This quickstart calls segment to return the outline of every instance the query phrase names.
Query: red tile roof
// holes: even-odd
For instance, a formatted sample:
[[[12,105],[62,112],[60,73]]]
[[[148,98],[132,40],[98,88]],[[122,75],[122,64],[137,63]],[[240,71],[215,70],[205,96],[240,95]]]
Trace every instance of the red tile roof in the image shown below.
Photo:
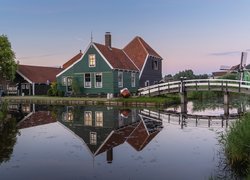
[[[72,64],[78,60],[82,57],[83,54],[80,50],[80,53],[79,53],[65,63],[63,65],[63,69],[65,69],[72,65]]]
[[[25,119],[26,120],[20,121],[20,123],[18,125],[18,129],[22,129],[36,126],[43,125],[56,122],[57,121],[55,117],[54,117],[47,111],[38,111],[36,112],[35,112],[30,116]]]
[[[149,132],[147,128],[143,122],[144,121],[140,121],[139,125],[136,128],[132,133],[127,140],[127,141],[132,147],[138,151],[140,151],[156,136],[160,131],[161,130],[152,131],[154,132]]]
[[[162,57],[147,44],[142,38],[137,36],[126,46],[125,46],[124,50],[125,52],[141,71],[142,69],[142,68],[146,59],[147,55],[156,57],[162,59]]]
[[[32,82],[37,83],[46,83],[48,79],[49,81],[50,82],[55,82],[56,80],[56,75],[62,71],[63,70],[62,68],[50,67],[37,66],[23,65],[18,65],[18,68],[17,73],[18,73],[22,76],[24,76]]]
[[[96,43],[94,43],[94,44],[106,59],[111,65],[113,68],[118,69],[133,70],[138,71],[138,70],[131,60],[129,58],[124,52],[123,50],[116,48],[110,48],[104,45]]]

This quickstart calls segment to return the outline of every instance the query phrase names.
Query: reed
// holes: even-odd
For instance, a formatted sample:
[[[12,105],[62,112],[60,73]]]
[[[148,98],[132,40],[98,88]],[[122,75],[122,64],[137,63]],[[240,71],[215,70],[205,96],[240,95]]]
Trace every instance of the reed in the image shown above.
[[[228,162],[232,169],[237,174],[241,176],[250,177],[250,113],[245,114],[241,119],[230,126],[229,132],[225,135],[224,139],[225,151]]]

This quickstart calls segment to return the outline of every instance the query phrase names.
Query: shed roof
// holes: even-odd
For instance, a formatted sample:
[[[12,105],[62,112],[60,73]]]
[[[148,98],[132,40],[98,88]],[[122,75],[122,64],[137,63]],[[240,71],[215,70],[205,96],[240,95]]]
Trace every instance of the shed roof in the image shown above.
[[[47,81],[51,82],[55,82],[56,80],[56,75],[62,71],[63,70],[62,68],[52,67],[37,66],[25,65],[18,65],[18,68],[17,73],[19,74],[25,79],[30,82],[35,83],[46,83]]]

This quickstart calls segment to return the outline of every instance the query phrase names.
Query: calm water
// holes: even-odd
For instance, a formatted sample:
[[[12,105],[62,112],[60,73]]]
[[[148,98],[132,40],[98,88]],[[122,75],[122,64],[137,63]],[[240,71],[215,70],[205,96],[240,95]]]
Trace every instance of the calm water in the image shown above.
[[[207,179],[218,175],[220,169],[222,155],[221,154],[221,148],[218,142],[219,133],[226,130],[227,126],[219,120],[212,120],[210,125],[206,119],[182,119],[176,115],[159,114],[158,110],[150,111],[146,109],[119,109],[112,107],[76,107],[70,106],[66,107],[33,105],[10,105],[12,117],[16,117],[18,132],[14,133],[5,134],[7,141],[1,140],[0,171],[0,179],[43,179],[136,179],[134,180],[143,179]],[[201,108],[192,109],[196,104],[188,103],[188,112],[194,114],[197,112],[199,115],[209,113],[214,115],[223,113],[223,108],[218,107],[214,110]],[[180,109],[174,108],[165,109],[166,112],[170,110],[175,112]],[[230,111],[234,113],[239,109],[231,108]],[[234,120],[230,121],[226,124],[229,124]]]

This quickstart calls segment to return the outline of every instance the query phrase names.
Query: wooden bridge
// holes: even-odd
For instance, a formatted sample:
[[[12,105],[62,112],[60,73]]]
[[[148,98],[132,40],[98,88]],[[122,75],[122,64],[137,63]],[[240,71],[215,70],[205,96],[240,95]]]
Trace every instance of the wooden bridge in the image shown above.
[[[195,91],[212,91],[231,92],[235,92],[239,93],[250,94],[250,82],[248,81],[233,80],[223,79],[196,79],[194,80],[185,80],[169,82],[159,84],[145,87],[143,88],[138,89],[138,92],[140,96],[158,96],[163,94],[178,93],[188,92]]]

